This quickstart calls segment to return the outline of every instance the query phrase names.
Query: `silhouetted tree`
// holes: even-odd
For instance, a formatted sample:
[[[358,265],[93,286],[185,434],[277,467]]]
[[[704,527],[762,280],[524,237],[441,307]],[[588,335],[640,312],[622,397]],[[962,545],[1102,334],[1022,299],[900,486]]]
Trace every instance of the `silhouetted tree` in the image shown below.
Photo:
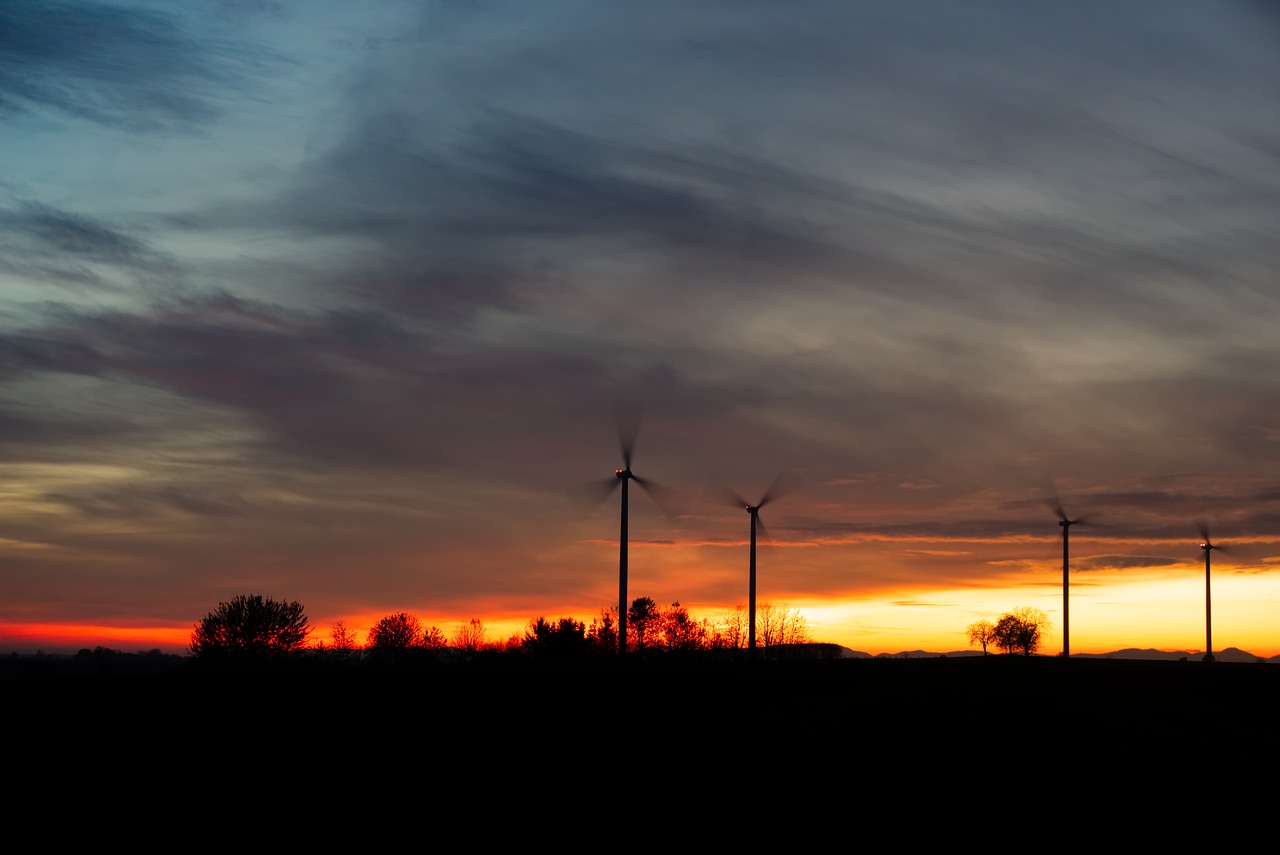
[[[808,643],[809,639],[806,620],[798,610],[775,606],[769,602],[759,603],[757,610],[757,641],[765,648],[782,645],[795,645]]]
[[[541,616],[531,621],[523,641],[523,649],[539,658],[558,659],[575,659],[585,656],[589,649],[586,637],[585,623],[564,617],[552,622]]]
[[[502,653],[516,653],[524,650],[524,636],[519,633],[514,633],[503,641],[495,642],[494,647],[495,650]]]
[[[617,607],[602,609],[600,616],[593,620],[591,627],[587,630],[587,639],[589,648],[592,653],[598,655],[611,655],[616,654],[618,648]]]
[[[452,647],[469,655],[474,655],[482,649],[485,643],[485,629],[482,621],[477,618],[472,618],[468,622],[459,624],[455,630],[452,641]]]
[[[745,605],[739,604],[734,609],[711,622],[708,627],[707,645],[710,649],[723,650],[745,649],[748,643],[747,625],[748,621],[748,611]]]
[[[402,662],[421,659],[426,652],[440,650],[448,645],[443,634],[436,626],[424,630],[419,619],[411,614],[401,612],[382,617],[370,631],[366,650],[368,658],[378,662]]]
[[[631,647],[635,650],[643,650],[648,648],[652,642],[652,636],[661,615],[658,605],[651,597],[638,597],[632,601],[628,609],[627,614]]]
[[[686,607],[675,601],[669,609],[663,612],[661,619],[662,645],[668,651],[678,653],[687,653],[702,649],[706,646],[707,626],[691,617]]]
[[[434,626],[432,626],[423,630],[421,638],[421,647],[426,650],[436,651],[443,650],[448,647],[448,641],[442,630]]]
[[[994,627],[988,620],[980,620],[969,625],[966,630],[970,644],[980,644],[983,650],[985,656],[988,652],[988,644],[993,642]]]
[[[318,645],[318,651],[325,660],[335,662],[351,662],[360,658],[355,633],[346,626],[342,620],[335,622],[330,631],[330,644],[326,645],[322,640]]]
[[[1046,614],[1041,610],[1028,607],[1020,607],[1001,616],[992,630],[991,640],[1000,649],[1008,653],[1020,652],[1024,655],[1029,656],[1038,649],[1044,632],[1050,625]]]
[[[380,619],[369,632],[367,647],[372,650],[389,651],[404,650],[420,646],[423,632],[420,620],[415,616],[402,612],[388,615]]]
[[[196,625],[190,645],[192,655],[200,659],[263,659],[277,657],[299,651],[305,646],[310,627],[301,604],[296,602],[278,601],[258,595],[240,595],[227,602],[223,602]]]
[[[330,632],[332,649],[342,651],[353,651],[357,649],[356,637],[354,632],[345,626],[344,622],[340,620],[335,622]]]

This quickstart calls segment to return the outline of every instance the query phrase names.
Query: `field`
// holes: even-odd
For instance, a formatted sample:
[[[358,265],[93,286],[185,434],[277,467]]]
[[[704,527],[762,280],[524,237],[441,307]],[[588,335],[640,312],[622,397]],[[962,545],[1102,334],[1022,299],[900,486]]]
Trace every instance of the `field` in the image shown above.
[[[210,670],[183,665],[150,671],[78,669],[64,663],[38,668],[0,664],[0,687],[10,699],[10,733],[23,729],[47,735],[53,723],[64,723],[63,739],[106,732],[140,745],[153,735],[178,744],[242,736],[292,741],[303,731],[321,734],[335,748],[377,745],[380,751],[416,744],[427,734],[455,743],[484,745],[486,755],[537,756],[548,743],[567,758],[587,759],[617,740],[655,740],[693,752],[751,744],[759,749],[843,752],[849,743],[914,746],[930,744],[943,751],[965,753],[977,746],[1011,750],[1065,744],[1083,751],[1154,751],[1201,738],[1274,752],[1280,743],[1275,714],[1280,696],[1280,668],[1264,664],[1083,660],[996,656],[988,657],[740,663],[644,662],[535,663],[506,661],[408,668],[292,667]]]

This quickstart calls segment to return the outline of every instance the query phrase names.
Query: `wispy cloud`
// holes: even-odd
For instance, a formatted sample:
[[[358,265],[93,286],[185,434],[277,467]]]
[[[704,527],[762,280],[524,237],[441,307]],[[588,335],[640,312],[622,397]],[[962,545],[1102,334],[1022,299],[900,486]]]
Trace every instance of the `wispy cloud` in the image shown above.
[[[211,38],[208,32],[190,32],[191,18],[134,5],[66,0],[13,0],[0,7],[0,109],[11,111],[38,109],[52,110],[93,122],[139,130],[150,130],[208,122],[218,115],[219,89],[234,81],[244,82],[254,55],[246,45]]]

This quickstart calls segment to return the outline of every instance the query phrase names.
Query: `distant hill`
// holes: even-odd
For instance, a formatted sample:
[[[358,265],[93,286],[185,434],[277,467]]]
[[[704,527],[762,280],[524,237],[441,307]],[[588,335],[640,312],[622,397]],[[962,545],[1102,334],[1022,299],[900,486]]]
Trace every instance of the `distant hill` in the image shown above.
[[[896,653],[882,653],[869,658],[888,659],[943,658],[960,658],[983,655],[981,651],[975,651],[967,650],[942,653],[919,650],[903,651]],[[861,656],[867,656],[867,654],[857,654]]]
[[[1202,652],[1174,651],[1165,651],[1153,649],[1126,648],[1121,650],[1098,654],[1088,653],[1072,653],[1072,659],[1150,660],[1155,661],[1201,661]],[[919,650],[871,655],[845,648],[844,658],[907,659],[922,658],[961,658],[985,655],[981,651],[964,650],[942,653]],[[1233,647],[1215,653],[1215,660],[1223,662],[1280,664],[1280,656],[1264,658]],[[1057,654],[1037,654],[1045,658],[1049,658]]]
[[[1171,651],[1163,651],[1152,649],[1142,649],[1128,648],[1105,654],[1075,654],[1083,658],[1166,660],[1178,661],[1185,659],[1189,661],[1200,661],[1203,657],[1203,652]],[[1215,653],[1215,660],[1225,662],[1241,662],[1245,663],[1266,662],[1275,663],[1280,661],[1280,657],[1263,658],[1231,646]]]

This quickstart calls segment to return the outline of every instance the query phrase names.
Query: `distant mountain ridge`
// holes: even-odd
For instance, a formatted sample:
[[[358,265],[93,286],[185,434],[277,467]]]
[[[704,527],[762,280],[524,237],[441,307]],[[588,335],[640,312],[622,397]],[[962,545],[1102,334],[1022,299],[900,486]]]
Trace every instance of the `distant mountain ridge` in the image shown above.
[[[1072,653],[1072,659],[1128,659],[1174,661],[1201,661],[1203,652],[1167,651],[1152,649],[1127,648],[1102,654],[1086,653]],[[843,658],[907,659],[916,658],[961,658],[985,655],[981,651],[963,650],[942,653],[917,650],[873,655],[844,647]],[[1280,655],[1266,658],[1232,647],[1215,653],[1215,660],[1225,662],[1235,662],[1280,664]],[[1048,653],[1039,656],[1053,656],[1057,654]]]

